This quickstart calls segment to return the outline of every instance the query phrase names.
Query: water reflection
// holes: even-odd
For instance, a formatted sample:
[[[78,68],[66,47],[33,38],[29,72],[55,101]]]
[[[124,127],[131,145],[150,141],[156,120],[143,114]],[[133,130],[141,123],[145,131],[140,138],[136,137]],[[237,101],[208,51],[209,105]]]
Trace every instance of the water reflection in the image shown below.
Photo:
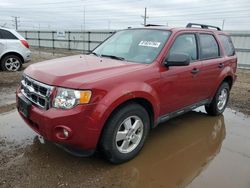
[[[68,154],[53,144],[47,142],[41,144],[37,136],[35,137],[29,127],[22,122],[16,111],[1,117],[0,147],[1,145],[1,140],[9,144],[2,145],[0,159],[6,159],[3,164],[9,163],[0,170],[0,174],[4,177],[9,177],[9,170],[16,177],[14,182],[9,182],[8,186],[12,187],[18,183],[24,187],[28,187],[36,183],[38,187],[54,187],[58,186],[58,182],[65,185],[69,184],[73,187],[145,187],[184,187],[188,184],[205,169],[220,150],[223,141],[225,137],[224,116],[212,117],[200,112],[192,112],[169,121],[155,129],[151,133],[143,149],[137,157],[129,162],[121,165],[112,165],[98,156],[86,158],[78,158]],[[9,165],[16,166],[12,170],[8,168]],[[19,150],[19,145],[23,146],[21,150]],[[10,145],[13,152],[9,152]],[[29,176],[24,175],[29,173]]]
[[[225,137],[225,129],[224,118],[223,116],[215,117],[211,117],[199,112],[192,112],[180,117],[179,117],[159,126],[159,127],[152,131],[149,139],[140,155],[133,160],[125,164],[113,168],[111,173],[105,178],[103,184],[108,185],[111,181],[114,186],[125,187],[184,187],[192,181],[202,171],[217,154],[220,150],[223,141]]]

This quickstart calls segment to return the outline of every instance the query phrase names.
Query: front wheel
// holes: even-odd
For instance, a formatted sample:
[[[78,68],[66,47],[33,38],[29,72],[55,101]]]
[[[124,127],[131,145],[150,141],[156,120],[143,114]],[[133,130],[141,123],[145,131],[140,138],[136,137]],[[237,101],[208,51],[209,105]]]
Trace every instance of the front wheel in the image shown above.
[[[108,121],[105,127],[101,140],[101,146],[108,160],[113,163],[121,163],[129,160],[135,157],[143,147],[145,141],[149,131],[150,123],[149,116],[146,110],[140,105],[135,103],[130,104],[126,105],[116,111],[115,112]]]
[[[208,114],[214,116],[219,115],[223,113],[227,105],[229,98],[230,88],[228,83],[227,82],[223,82],[217,91],[212,101],[209,105],[205,105],[205,109]]]

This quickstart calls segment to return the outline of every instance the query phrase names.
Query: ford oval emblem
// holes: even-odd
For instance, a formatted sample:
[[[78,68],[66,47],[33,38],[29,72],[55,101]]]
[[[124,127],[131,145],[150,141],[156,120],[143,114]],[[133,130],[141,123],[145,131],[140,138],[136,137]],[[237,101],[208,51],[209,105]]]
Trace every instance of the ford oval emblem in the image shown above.
[[[29,86],[27,86],[27,88],[29,92],[30,93],[34,93],[34,91],[35,91],[33,87]]]

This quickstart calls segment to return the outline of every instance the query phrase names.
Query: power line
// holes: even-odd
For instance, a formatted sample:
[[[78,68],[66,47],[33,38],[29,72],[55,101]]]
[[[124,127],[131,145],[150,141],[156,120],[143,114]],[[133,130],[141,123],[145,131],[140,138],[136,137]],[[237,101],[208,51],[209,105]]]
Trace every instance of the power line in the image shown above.
[[[30,4],[22,7],[22,9],[26,9],[43,8],[41,9],[47,8],[45,9],[52,8],[54,11],[55,7],[56,9],[61,8],[68,8],[79,7],[79,5],[74,5],[74,3],[72,2],[77,2],[81,3],[81,1],[61,1],[61,2],[44,3],[40,4]],[[83,5],[87,6],[106,5],[110,5],[106,3],[112,3],[112,5],[119,5],[133,3],[133,5],[136,3],[140,2],[139,0],[137,1],[131,0],[133,1],[120,2],[122,1],[106,0],[107,1],[101,0],[103,1],[84,1],[85,4]],[[176,9],[183,10],[188,9],[192,9],[193,10],[197,8],[208,8],[212,6],[215,7],[219,7],[221,10],[221,6],[218,6],[224,4],[223,2],[219,1],[212,2],[210,1],[206,3],[204,3],[201,5],[198,4],[192,5],[187,4],[187,6],[181,7],[174,7]],[[157,9],[158,6],[161,10],[163,6],[165,11],[165,9],[172,10],[174,8],[170,6],[176,6],[176,3],[169,3],[165,4],[161,2],[151,7]],[[250,6],[249,2],[245,2],[247,3],[240,3],[241,6],[246,7]],[[11,9],[18,9],[20,8],[11,7]],[[41,7],[41,5],[44,5],[48,7]],[[234,5],[234,7],[237,7],[239,4],[238,5]],[[226,8],[226,6],[222,6],[225,8]],[[67,4],[70,3],[70,6]]]
[[[236,9],[223,11],[219,10],[213,9],[213,11],[198,11],[190,13],[180,14],[173,14],[169,13],[169,15],[158,15],[153,11],[151,11],[153,15],[152,14],[151,18],[162,17],[173,17],[192,16],[199,15],[197,16],[203,15],[201,16],[207,15],[224,16],[224,14],[230,14],[235,13],[244,14],[242,13],[249,15],[250,9]],[[94,13],[95,18],[97,16],[103,17],[104,12],[105,13],[109,13],[109,17],[110,15],[110,13],[115,14],[121,14],[121,12],[116,10],[88,10],[87,13]],[[83,10],[74,10],[74,12],[66,12],[64,11],[62,12],[58,10],[57,11],[53,11],[53,13],[57,13],[65,15],[76,15],[83,12],[81,11]],[[129,12],[124,12],[124,15],[117,15],[114,17],[121,16],[138,16],[138,14],[132,14]],[[52,11],[48,11],[44,12],[40,12],[39,15],[46,14],[48,14]],[[36,12],[37,17],[38,16],[38,12]],[[5,10],[3,11],[7,11],[9,10]],[[34,17],[33,15],[32,17]]]
[[[72,4],[77,3],[82,4],[82,2],[83,2],[85,6],[100,5],[107,5],[107,3],[118,4],[122,4],[133,3],[142,1],[144,0],[135,0],[119,1],[119,2],[112,0],[102,0],[98,1],[88,0],[83,1],[81,0],[75,0],[69,1],[70,0],[66,1],[60,1],[54,2],[42,3],[38,3],[32,4],[30,3],[24,7],[22,8],[33,8],[38,6],[55,6],[57,6],[52,8],[57,8],[59,6],[68,6],[68,4]],[[78,5],[74,5],[78,7],[80,6]],[[43,8],[45,7],[41,7]]]
[[[51,23],[56,23],[52,25],[72,25],[72,22],[80,27],[81,23],[82,23],[79,18],[83,12],[82,7],[78,3],[84,4],[84,7],[88,8],[85,12],[85,16],[87,26],[92,25],[98,26],[105,22],[106,23],[110,20],[116,25],[128,24],[132,25],[135,22],[141,22],[139,17],[140,7],[139,5],[144,4],[143,6],[147,5],[151,3],[150,12],[150,22],[154,23],[157,22],[186,22],[185,20],[191,21],[196,20],[202,20],[202,22],[216,20],[221,24],[224,19],[228,23],[242,21],[242,19],[249,19],[250,17],[250,13],[249,2],[244,1],[236,4],[232,7],[227,5],[229,2],[213,0],[206,1],[205,3],[182,3],[181,7],[175,6],[181,3],[161,1],[156,4],[147,1],[147,3],[140,0],[123,0],[119,1],[109,0],[67,0],[58,1],[54,2],[29,4],[21,9],[14,7],[6,7],[0,12],[0,16],[4,12],[10,12],[13,14],[19,14],[22,18],[22,27],[24,23],[31,23],[40,22],[44,25]],[[143,25],[146,25],[148,18],[147,8],[145,8],[143,18]],[[19,21],[14,19],[14,25],[17,29]],[[26,10],[30,14],[21,15],[20,14]],[[129,9],[128,7],[131,6],[132,2],[134,8]],[[53,14],[53,17],[49,17],[47,15]],[[49,19],[46,20],[45,14]],[[99,5],[96,7],[91,7],[95,5]],[[117,8],[123,6],[123,9]],[[247,20],[244,23],[248,24]]]

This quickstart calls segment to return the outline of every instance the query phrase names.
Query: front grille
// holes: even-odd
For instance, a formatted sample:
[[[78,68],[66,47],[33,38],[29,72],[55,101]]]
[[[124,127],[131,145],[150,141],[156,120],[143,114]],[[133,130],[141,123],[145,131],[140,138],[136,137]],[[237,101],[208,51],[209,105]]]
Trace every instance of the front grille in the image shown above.
[[[54,87],[52,86],[47,85],[37,81],[27,76],[23,76],[21,82],[21,93],[33,103],[42,108],[47,110],[48,109],[50,108],[50,96]]]

